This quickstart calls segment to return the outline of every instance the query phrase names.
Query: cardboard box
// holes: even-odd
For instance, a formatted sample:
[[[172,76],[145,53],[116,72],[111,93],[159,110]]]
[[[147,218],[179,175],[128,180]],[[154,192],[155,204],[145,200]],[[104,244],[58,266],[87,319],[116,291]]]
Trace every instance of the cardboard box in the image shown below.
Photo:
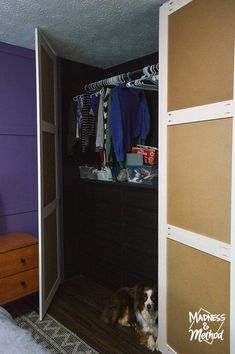
[[[149,165],[155,165],[157,162],[157,154],[158,150],[159,149],[146,146],[138,146],[132,148],[132,153],[143,154],[144,164]]]

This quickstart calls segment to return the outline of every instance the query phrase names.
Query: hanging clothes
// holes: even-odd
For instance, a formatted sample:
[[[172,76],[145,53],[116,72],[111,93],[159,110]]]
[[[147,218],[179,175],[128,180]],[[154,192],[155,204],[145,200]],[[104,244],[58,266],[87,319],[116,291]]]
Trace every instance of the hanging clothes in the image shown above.
[[[74,148],[77,140],[81,140],[82,152],[86,152],[90,148],[89,144],[94,144],[94,141],[96,133],[96,127],[99,96],[96,94],[89,95],[91,94],[86,93],[86,94],[79,95],[76,99],[71,102],[69,111],[68,124],[68,130],[67,149],[68,155],[72,155],[74,152]]]
[[[107,135],[107,130],[108,114],[108,103],[109,97],[111,90],[110,88],[106,88],[104,97],[103,108],[103,114],[104,130],[104,151],[106,151]]]
[[[76,113],[77,105],[76,101],[74,101],[72,100],[70,104],[68,115],[68,126],[67,145],[67,151],[68,155],[73,155],[74,151],[74,147],[76,142],[76,127],[77,123],[76,118]]]
[[[104,141],[104,104],[105,90],[103,87],[100,92],[100,97],[98,111],[97,125],[96,136],[96,148],[101,149],[103,149]]]
[[[82,110],[82,125],[81,132],[82,148],[82,152],[85,152],[89,144],[89,104],[89,100],[90,96],[89,94],[85,94],[83,95]]]
[[[149,132],[150,126],[150,116],[145,95],[143,90],[137,90],[126,87],[126,84],[123,84],[112,90],[112,101],[109,119],[110,126],[112,137],[112,141],[117,161],[125,161],[125,154],[131,149],[134,139],[138,138],[145,141]]]
[[[105,160],[106,164],[110,164],[108,163],[112,162],[112,139],[111,134],[110,119],[110,115],[112,100],[112,91],[111,89],[108,96],[107,105],[107,123],[105,135]]]
[[[96,133],[96,124],[98,111],[97,110],[99,99],[99,97],[97,93],[95,93],[90,96],[88,106],[89,104],[89,135],[92,137],[94,137]]]

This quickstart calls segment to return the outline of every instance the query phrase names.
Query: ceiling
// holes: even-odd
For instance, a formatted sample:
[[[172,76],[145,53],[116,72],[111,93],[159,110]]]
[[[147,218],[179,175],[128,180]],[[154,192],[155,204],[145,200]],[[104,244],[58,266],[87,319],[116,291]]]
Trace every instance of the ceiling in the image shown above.
[[[106,68],[123,63],[130,60],[158,51],[158,7],[165,1],[159,0],[1,0],[0,9],[1,14],[0,31],[0,41],[28,48],[34,49],[34,27],[40,27],[46,36],[58,55],[64,58],[102,68]]]

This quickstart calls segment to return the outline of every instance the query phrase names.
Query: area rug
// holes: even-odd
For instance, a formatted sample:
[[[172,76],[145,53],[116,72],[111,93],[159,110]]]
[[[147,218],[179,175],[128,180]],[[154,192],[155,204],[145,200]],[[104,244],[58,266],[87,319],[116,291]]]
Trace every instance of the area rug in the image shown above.
[[[32,333],[33,338],[40,344],[46,348],[52,353],[61,354],[98,354],[98,352],[93,349],[75,334],[65,327],[51,316],[48,314],[46,314],[43,320],[39,322],[39,315],[34,311],[16,318],[15,321],[19,327],[28,330]]]

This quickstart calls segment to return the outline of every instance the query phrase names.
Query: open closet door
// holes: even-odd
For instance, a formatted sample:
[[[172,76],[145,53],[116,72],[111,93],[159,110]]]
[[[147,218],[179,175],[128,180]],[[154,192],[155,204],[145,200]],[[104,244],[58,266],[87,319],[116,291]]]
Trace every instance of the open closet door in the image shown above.
[[[42,319],[46,312],[60,283],[60,256],[59,252],[60,248],[59,221],[59,194],[58,171],[58,132],[57,109],[57,102],[56,57],[54,52],[48,42],[39,30],[35,29],[36,55],[37,93],[37,129],[38,161],[38,213],[39,235],[39,295],[40,319]]]
[[[235,353],[235,186],[235,172],[234,73],[235,7],[235,0],[175,0],[164,3],[160,11],[160,90],[159,105],[160,129],[159,204],[159,345],[162,354],[206,354],[219,353],[228,354]]]

